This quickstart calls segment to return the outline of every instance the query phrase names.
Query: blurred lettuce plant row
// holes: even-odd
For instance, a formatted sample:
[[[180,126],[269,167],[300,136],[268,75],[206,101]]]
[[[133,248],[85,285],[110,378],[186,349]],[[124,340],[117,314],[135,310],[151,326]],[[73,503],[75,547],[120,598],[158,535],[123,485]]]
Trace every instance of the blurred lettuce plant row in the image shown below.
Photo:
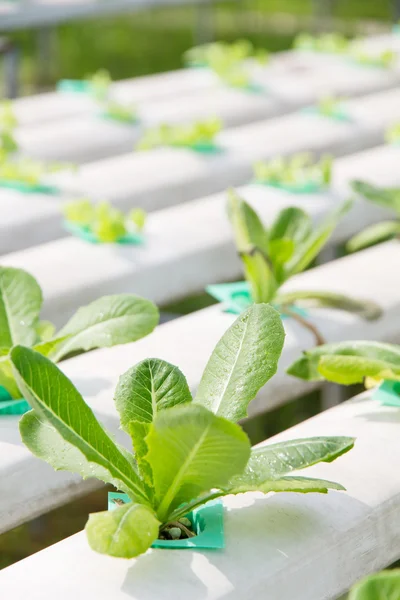
[[[199,37],[199,9],[194,6],[150,10],[132,15],[71,23],[60,26],[55,36],[51,62],[45,75],[38,82],[36,35],[34,31],[17,32],[11,36],[21,48],[22,62],[22,91],[29,94],[38,83],[43,87],[50,87],[60,78],[83,78],[100,68],[109,70],[113,79],[117,79],[169,70],[182,66],[182,54],[194,45],[209,40]],[[230,42],[245,37],[256,46],[273,51],[283,50],[291,46],[294,35],[299,32],[267,27],[269,18],[275,12],[288,14],[289,18],[311,16],[314,4],[312,0],[234,0],[225,2],[216,2],[211,13],[213,39]],[[361,19],[389,20],[391,16],[391,0],[383,0],[378,3],[374,0],[336,0],[333,9],[335,17],[353,21]],[[304,26],[299,21],[299,30]]]

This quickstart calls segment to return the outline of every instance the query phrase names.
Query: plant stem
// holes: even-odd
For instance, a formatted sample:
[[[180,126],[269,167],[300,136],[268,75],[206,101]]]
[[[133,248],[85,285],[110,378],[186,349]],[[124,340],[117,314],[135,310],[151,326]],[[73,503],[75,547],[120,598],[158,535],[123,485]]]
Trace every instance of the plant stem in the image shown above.
[[[170,515],[171,519],[176,520],[187,515],[190,512],[199,506],[208,502],[212,500],[220,497],[227,494],[218,490],[217,492],[205,494],[205,495],[194,500],[185,505],[174,510],[172,514]]]
[[[171,526],[179,528],[188,538],[197,536],[196,535],[196,534],[189,529],[184,525],[178,521],[169,521],[160,527],[160,532],[164,531],[166,528]]]
[[[317,327],[311,323],[306,319],[283,304],[282,309],[282,313],[286,314],[295,320],[308,330],[314,335],[317,346],[326,344],[326,342],[322,335],[319,331]]]

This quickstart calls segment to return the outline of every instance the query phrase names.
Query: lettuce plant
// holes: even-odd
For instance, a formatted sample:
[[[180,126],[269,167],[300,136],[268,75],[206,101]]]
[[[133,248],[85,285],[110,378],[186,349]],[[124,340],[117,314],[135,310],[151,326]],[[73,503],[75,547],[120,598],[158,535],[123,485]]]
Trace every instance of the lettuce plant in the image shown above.
[[[33,409],[20,420],[20,430],[23,441],[32,452],[55,468],[79,473],[83,478],[94,477],[111,484],[128,495],[131,502],[119,506],[113,511],[90,515],[86,528],[89,545],[96,551],[118,557],[131,558],[145,552],[159,536],[172,526],[186,536],[186,515],[209,500],[250,491],[271,492],[326,492],[330,489],[343,490],[340,484],[293,475],[292,472],[322,461],[329,463],[352,448],[354,439],[346,437],[321,437],[286,441],[252,449],[248,438],[236,421],[246,416],[248,404],[276,371],[284,340],[284,330],[278,313],[268,305],[254,305],[242,314],[219,341],[206,366],[196,395],[193,399],[184,376],[178,368],[162,360],[146,358],[121,376],[115,394],[115,405],[120,415],[121,427],[131,438],[133,454],[113,441],[70,381],[51,361],[30,349],[19,346],[11,351],[12,370],[17,382]]]
[[[134,123],[138,120],[136,107],[134,106],[123,104],[115,100],[109,99],[102,104],[104,116],[125,123]]]
[[[241,63],[247,59],[254,58],[260,62],[265,63],[268,57],[267,51],[261,49],[256,49],[249,40],[239,40],[232,43],[220,42],[216,42],[193,47],[184,53],[184,59],[187,64],[198,66],[212,66],[213,63],[223,57],[232,64]]]
[[[333,292],[317,291],[280,292],[280,287],[294,275],[304,271],[316,257],[333,232],[339,220],[347,211],[352,204],[347,202],[333,212],[318,226],[314,226],[309,215],[299,208],[292,207],[282,210],[269,228],[264,227],[256,212],[243,200],[231,191],[228,204],[228,213],[232,224],[237,250],[242,261],[246,278],[250,287],[252,300],[257,303],[263,302],[275,304],[282,313],[291,316],[314,333],[318,345],[324,342],[317,329],[303,317],[291,310],[294,305],[334,308],[349,311],[367,319],[375,319],[382,313],[377,305],[371,302],[347,297]]]
[[[15,130],[18,124],[12,106],[11,102],[3,102],[0,106],[0,181],[4,184],[13,184],[17,183],[23,186],[32,187],[38,186],[42,181],[44,176],[67,168],[72,168],[72,165],[60,163],[46,163],[25,157],[17,155],[19,147],[14,135]]]
[[[246,40],[240,40],[231,44],[219,42],[204,45],[193,48],[186,52],[184,56],[187,63],[193,66],[206,66],[212,70],[222,81],[234,87],[245,88],[252,85],[252,79],[247,60],[252,59],[262,64],[266,64],[268,60],[268,55],[266,51],[261,49],[255,49],[251,43]]]
[[[384,50],[376,54],[370,54],[360,46],[355,45],[350,48],[350,57],[356,62],[362,65],[383,68],[388,69],[393,66],[396,61],[397,57],[396,53],[390,49]]]
[[[112,82],[110,74],[106,69],[100,69],[95,73],[87,77],[86,80],[88,84],[90,93],[94,99],[101,102],[106,100],[109,96],[111,84]]]
[[[87,199],[81,199],[66,203],[63,209],[64,216],[67,222],[72,224],[92,233],[99,242],[110,243],[116,242],[131,234],[139,233],[143,230],[146,219],[146,214],[144,210],[139,208],[132,209],[127,216],[121,211],[113,207],[109,202],[105,201],[94,203]]]
[[[400,569],[394,569],[392,570],[386,570],[366,577],[353,587],[349,595],[348,600],[397,600],[400,596]]]
[[[108,71],[103,69],[101,69],[94,74],[86,79],[90,94],[98,104],[102,111],[103,115],[111,119],[126,123],[135,123],[137,120],[137,110],[135,105],[128,105],[120,102],[112,97],[111,86],[112,80]]]
[[[330,185],[332,174],[332,156],[323,156],[319,161],[314,159],[312,155],[308,153],[301,153],[289,158],[283,158],[279,157],[268,162],[259,162],[254,165],[254,173],[257,182],[269,185],[285,188],[294,191],[308,191],[317,190]]]
[[[132,342],[149,334],[157,325],[159,317],[158,311],[152,302],[131,294],[105,296],[79,309],[61,330],[56,333],[55,328],[50,322],[40,320],[40,313],[43,299],[40,286],[30,274],[22,270],[9,267],[0,267],[0,386],[4,387],[13,398],[21,398],[21,393],[11,371],[10,354],[14,346],[20,344],[31,347],[56,363],[71,354],[78,354],[95,348],[112,346]]]
[[[350,341],[323,345],[304,352],[302,356],[291,365],[288,370],[289,374],[307,381],[321,381],[325,379],[339,384],[348,385],[365,382],[368,388],[384,380],[400,381],[400,346],[391,344],[369,341]]]
[[[389,144],[399,144],[400,142],[400,123],[395,123],[397,124],[392,125],[387,131],[385,136],[386,140]]]
[[[328,118],[345,118],[345,113],[343,107],[343,100],[339,98],[329,97],[331,96],[326,96],[318,100],[317,105],[317,112],[321,115]]]
[[[142,150],[146,150],[164,146],[188,147],[193,148],[216,148],[215,139],[217,135],[221,130],[222,126],[220,119],[212,118],[204,121],[199,121],[192,124],[174,125],[163,124],[153,129],[147,131],[138,145],[138,149]]]
[[[352,181],[352,188],[356,193],[362,196],[367,200],[378,205],[391,210],[395,213],[395,219],[376,223],[368,227],[363,231],[352,238],[348,243],[346,247],[349,252],[353,252],[384,241],[395,238],[400,238],[400,188],[383,188],[360,181]]]
[[[17,120],[12,105],[11,101],[7,100],[0,102],[0,165],[12,153],[16,151],[18,147],[14,137],[14,132],[17,126]]]
[[[15,129],[18,124],[13,108],[11,100],[5,100],[0,103],[0,131],[7,131],[11,132]]]
[[[338,54],[345,54],[349,49],[350,42],[346,37],[339,33],[327,33],[316,36],[306,33],[301,33],[295,38],[293,46],[295,49],[302,50],[312,50],[310,51]]]
[[[14,113],[11,101],[5,101],[0,102],[0,164],[6,159],[9,154],[17,150],[17,145],[13,134],[17,124],[17,120]]]
[[[0,159],[0,181],[6,184],[20,184],[25,187],[30,188],[40,186],[46,176],[59,171],[67,169],[76,169],[73,165],[62,163],[46,163],[32,159],[20,156],[7,156],[2,163]],[[51,186],[42,186],[55,191],[57,190]],[[15,149],[19,148],[15,145]]]

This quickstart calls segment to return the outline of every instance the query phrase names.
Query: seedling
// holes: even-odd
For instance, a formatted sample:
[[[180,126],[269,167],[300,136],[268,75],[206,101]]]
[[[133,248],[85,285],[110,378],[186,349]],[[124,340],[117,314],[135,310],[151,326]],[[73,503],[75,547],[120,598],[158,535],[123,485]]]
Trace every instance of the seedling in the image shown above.
[[[262,49],[256,49],[250,41],[246,40],[239,40],[231,44],[224,42],[217,42],[194,47],[184,53],[184,59],[187,64],[197,66],[210,66],[221,57],[226,57],[225,59],[231,63],[241,63],[248,59],[253,58],[262,63],[268,62],[268,54],[266,50]]]
[[[13,132],[17,125],[18,125],[16,117],[13,109],[12,102],[8,100],[5,100],[0,103],[0,130],[3,134],[3,132]]]
[[[321,115],[325,117],[333,119],[346,120],[348,119],[343,107],[343,99],[327,96],[320,99],[317,104],[317,112]]]
[[[313,333],[317,344],[325,343],[317,328],[292,308],[313,306],[339,309],[354,313],[366,319],[377,319],[382,312],[375,303],[347,297],[337,293],[313,290],[309,291],[280,292],[280,287],[294,275],[305,270],[316,257],[331,235],[342,216],[349,210],[351,203],[347,202],[333,212],[319,226],[314,226],[309,215],[299,208],[292,207],[282,210],[269,229],[265,228],[255,211],[233,191],[229,193],[228,212],[233,229],[237,250],[242,261],[249,291],[249,302],[274,304],[283,314],[292,317]]]
[[[204,121],[199,121],[192,124],[176,125],[171,125],[163,124],[156,128],[147,131],[138,145],[138,149],[143,150],[147,150],[163,146],[182,147],[187,147],[196,150],[217,150],[216,137],[223,127],[220,120],[215,118]]]
[[[352,238],[348,243],[346,247],[349,252],[357,251],[375,244],[395,238],[400,238],[400,188],[382,188],[360,181],[353,181],[352,186],[353,190],[370,202],[394,211],[396,219],[392,221],[385,221],[374,224]]]
[[[249,40],[240,40],[232,44],[221,42],[213,43],[200,46],[191,49],[184,54],[185,62],[192,66],[206,66],[212,70],[223,82],[231,86],[241,88],[247,88],[252,87],[252,78],[249,69],[250,65],[249,60],[252,59],[261,64],[266,64],[268,61],[268,53],[262,49],[255,49]]]
[[[157,308],[149,301],[132,294],[125,294],[105,296],[79,309],[58,333],[50,322],[40,320],[40,312],[42,304],[42,291],[35,279],[24,270],[7,267],[0,267],[0,388],[4,387],[13,399],[21,398],[21,392],[11,370],[10,354],[14,345],[23,344],[30,347],[55,362],[59,361],[72,354],[78,354],[95,348],[108,347],[135,341],[149,334],[158,323],[159,316]]]
[[[21,156],[17,154],[19,147],[14,135],[15,130],[18,124],[11,103],[7,101],[0,104],[0,186],[9,187],[17,187],[22,191],[30,191],[37,188],[44,192],[57,192],[54,187],[43,184],[43,178],[47,175],[68,168],[75,168],[70,165],[59,163],[45,163]]]
[[[315,160],[311,154],[307,153],[302,153],[289,158],[283,158],[279,157],[268,162],[259,162],[254,165],[254,173],[257,182],[263,184],[285,189],[294,192],[307,192],[318,191],[330,185],[332,173],[332,156],[323,156],[319,161]]]
[[[135,106],[126,105],[116,101],[117,100],[108,100],[103,103],[103,116],[119,121],[123,123],[133,124],[138,121],[137,110]]]
[[[306,33],[302,33],[295,38],[293,46],[295,49],[326,53],[335,54],[344,54],[348,51],[350,43],[346,37],[338,33],[332,33],[322,34],[318,36],[314,36]]]
[[[400,143],[400,123],[396,123],[387,130],[385,138],[386,138],[387,143],[396,145]]]
[[[367,388],[374,386],[385,380],[400,381],[400,346],[370,341],[350,341],[323,345],[304,352],[302,356],[289,367],[288,373],[294,376],[307,381],[321,381],[325,379],[339,384],[348,385],[365,382]]]
[[[112,98],[111,87],[112,80],[108,71],[102,69],[82,80],[63,80],[59,83],[58,88],[64,91],[72,91],[89,93],[97,103],[102,111],[103,116],[125,123],[135,123],[137,120],[137,111],[136,106],[124,104]]]
[[[381,51],[380,53],[374,54],[370,54],[365,50],[361,47],[357,45],[353,45],[350,50],[350,58],[360,65],[380,68],[387,69],[391,68],[397,60],[397,56],[395,52],[389,49]]]
[[[143,553],[168,530],[171,538],[179,534],[171,528],[181,529],[181,535],[189,535],[185,518],[196,508],[216,498],[250,491],[269,492],[326,492],[330,489],[344,490],[340,484],[290,474],[319,462],[331,462],[352,448],[354,439],[346,437],[321,437],[287,441],[251,449],[249,439],[236,422],[247,415],[247,405],[276,371],[284,340],[284,330],[278,313],[269,305],[255,305],[241,315],[219,341],[206,366],[194,400],[184,376],[177,367],[159,359],[146,359],[129,370],[120,378],[115,394],[115,405],[120,415],[121,427],[132,439],[134,454],[117,445],[99,423],[74,386],[52,361],[30,349],[19,346],[12,350],[11,361],[14,376],[33,409],[20,420],[20,430],[23,441],[36,456],[47,461],[55,468],[79,473],[83,478],[94,477],[111,484],[128,495],[131,501],[110,511],[90,515],[86,530],[90,546],[98,552],[124,558],[131,558]]]
[[[400,598],[400,569],[394,569],[376,573],[365,578],[354,587],[352,589],[347,600],[395,600]]]
[[[68,202],[64,207],[63,211],[67,226],[72,225],[73,232],[80,233],[94,241],[105,243],[121,243],[138,242],[140,239],[139,233],[143,230],[146,219],[146,214],[144,210],[139,208],[133,209],[126,215],[112,206],[109,202],[105,201],[98,203],[94,203],[87,199],[82,199]]]
[[[101,69],[92,75],[87,77],[86,80],[88,82],[89,90],[90,94],[94,97],[94,99],[101,102],[107,100],[109,94],[112,81],[110,74],[107,70]]]
[[[16,151],[18,147],[14,137],[14,132],[17,125],[17,120],[13,110],[12,103],[8,100],[0,102],[0,166],[6,160],[8,156]]]

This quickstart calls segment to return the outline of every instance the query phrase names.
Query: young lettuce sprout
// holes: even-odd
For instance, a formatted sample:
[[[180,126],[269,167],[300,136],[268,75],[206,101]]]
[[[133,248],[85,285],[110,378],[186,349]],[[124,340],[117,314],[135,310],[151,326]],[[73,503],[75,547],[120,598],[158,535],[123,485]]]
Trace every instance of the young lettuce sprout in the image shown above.
[[[366,577],[353,587],[349,595],[348,600],[395,600],[400,598],[400,569],[394,569],[392,570],[386,570]]]
[[[220,119],[213,118],[205,121],[196,122],[192,124],[176,125],[171,125],[163,124],[156,128],[147,131],[138,145],[138,149],[143,150],[147,150],[164,146],[189,147],[193,148],[210,147],[215,147],[215,138],[222,128]]]
[[[400,123],[396,123],[387,130],[385,138],[388,144],[399,144],[400,142]]]
[[[88,199],[81,199],[66,203],[63,209],[63,213],[67,222],[80,227],[94,234],[95,238],[100,242],[109,243],[114,243],[131,233],[137,233],[142,231],[144,227],[146,219],[146,212],[139,208],[133,209],[126,215],[112,206],[109,202],[105,201],[97,203],[93,203]]]
[[[108,98],[112,81],[110,74],[106,69],[100,69],[95,73],[85,79],[89,85],[89,89],[91,94],[96,101],[103,102]]]
[[[14,131],[18,123],[13,110],[12,104],[8,101],[0,104],[0,181],[5,184],[11,184],[16,183],[31,187],[39,185],[45,175],[61,170],[74,167],[70,165],[59,163],[53,163],[47,164],[25,157],[15,155],[19,149],[18,144],[14,136]]]
[[[18,124],[16,116],[14,112],[13,106],[11,100],[5,100],[0,103],[0,131],[3,132],[5,131],[10,132],[14,131]]]
[[[302,356],[291,365],[287,372],[291,375],[307,381],[321,381],[326,380],[340,384],[347,385],[365,382],[367,387],[377,385],[383,380],[400,381],[400,346],[391,344],[369,341],[350,341],[323,345],[304,352]]]
[[[400,188],[382,188],[360,181],[352,181],[352,188],[356,193],[375,204],[391,210],[395,213],[396,219],[377,223],[370,226],[360,233],[354,236],[347,244],[346,249],[350,252],[354,252],[378,243],[395,238],[400,238]]]
[[[259,162],[254,165],[254,173],[257,182],[273,186],[286,188],[295,192],[310,189],[317,190],[330,185],[332,174],[332,157],[327,155],[322,157],[319,161],[314,159],[311,153],[301,153],[289,158],[277,158],[267,162]]]
[[[295,38],[293,46],[295,49],[338,54],[343,54],[348,51],[350,43],[346,37],[338,33],[328,33],[315,36],[305,33],[301,33]]]
[[[103,103],[104,115],[112,119],[126,123],[134,123],[138,120],[137,115],[137,111],[136,106],[123,104],[114,100],[109,99]]]
[[[251,85],[251,75],[248,69],[250,65],[245,62],[252,59],[262,64],[266,64],[268,60],[268,53],[264,50],[258,49],[257,51],[250,42],[246,40],[240,40],[232,44],[220,42],[200,46],[193,48],[186,52],[184,56],[187,64],[194,66],[207,66],[224,82],[234,87],[245,88]]]
[[[17,151],[18,146],[14,136],[14,132],[18,124],[11,101],[6,100],[1,102],[0,103],[0,164],[7,159],[9,155]]]
[[[280,292],[280,288],[290,277],[305,270],[316,257],[331,235],[342,216],[349,210],[351,203],[347,202],[334,211],[319,226],[314,226],[309,215],[299,208],[292,207],[282,210],[268,230],[262,223],[255,211],[233,191],[229,192],[228,213],[232,224],[237,250],[242,261],[246,279],[249,284],[252,300],[257,303],[272,303],[284,314],[291,316],[300,322],[314,334],[317,343],[322,344],[324,340],[316,328],[304,318],[291,310],[292,305],[334,308],[355,313],[366,319],[377,319],[381,312],[378,306],[372,302],[351,298],[331,292],[317,291]]]
[[[113,98],[111,85],[112,80],[108,71],[100,68],[96,73],[86,77],[83,81],[72,81],[67,80],[61,82],[61,89],[85,91],[89,94],[102,110],[102,114],[107,117],[113,119],[126,123],[133,123],[137,121],[137,111],[134,105],[124,104]]]
[[[319,99],[317,105],[317,109],[319,114],[326,117],[331,118],[335,118],[344,115],[343,108],[343,99],[339,98],[335,98],[330,96],[326,96]]]
[[[42,291],[35,279],[25,271],[9,267],[0,267],[0,383],[14,399],[22,398],[21,392],[11,370],[10,355],[13,347],[20,344],[30,347],[55,362],[59,361],[70,355],[101,347],[108,347],[135,341],[149,334],[157,325],[159,318],[158,310],[153,303],[133,294],[124,294],[105,296],[79,309],[59,332],[55,332],[54,326],[50,323],[41,321],[39,316],[42,304]]]
[[[370,54],[364,49],[360,45],[354,44],[350,49],[350,57],[356,62],[362,65],[382,68],[387,69],[391,68],[397,60],[397,53],[389,49],[384,50],[377,54]]]
[[[211,68],[223,62],[231,67],[240,64],[247,60],[253,58],[264,65],[268,60],[268,52],[263,49],[256,49],[250,41],[246,40],[239,40],[233,43],[217,42],[203,45],[192,48],[183,54],[186,64],[198,66],[207,66]]]
[[[186,517],[193,509],[219,497],[251,491],[270,492],[326,492],[330,489],[343,490],[340,484],[291,474],[319,462],[331,462],[352,448],[354,439],[346,437],[321,437],[286,441],[251,449],[248,437],[236,422],[247,415],[247,405],[276,371],[284,340],[284,330],[278,313],[268,305],[254,305],[239,317],[218,343],[204,371],[196,396],[192,398],[185,377],[177,367],[159,359],[145,359],[121,376],[115,394],[115,404],[120,415],[121,427],[131,438],[134,455],[114,442],[68,378],[47,358],[20,345],[11,351],[12,374],[33,409],[20,420],[20,430],[23,441],[36,456],[45,460],[56,469],[77,472],[84,478],[94,477],[111,484],[128,495],[131,502],[119,506],[113,511],[90,515],[86,528],[89,543],[94,551],[118,557],[131,558],[143,553],[171,526],[185,532]],[[176,530],[170,537],[179,537]]]

